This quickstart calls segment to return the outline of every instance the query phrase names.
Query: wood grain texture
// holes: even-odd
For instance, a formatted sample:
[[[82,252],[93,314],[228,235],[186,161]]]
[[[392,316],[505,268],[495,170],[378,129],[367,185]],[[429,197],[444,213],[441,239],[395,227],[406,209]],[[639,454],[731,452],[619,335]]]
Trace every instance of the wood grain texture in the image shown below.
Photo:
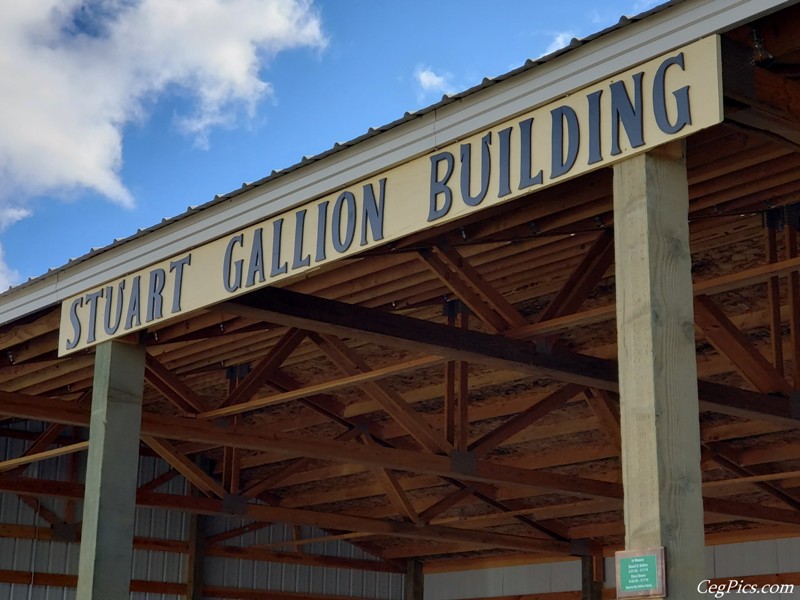
[[[615,222],[618,350],[620,379],[620,401],[626,550],[665,546],[669,568],[667,585],[671,597],[692,598],[695,584],[704,577],[703,509],[701,487],[697,384],[688,224],[688,185],[682,151],[677,159],[673,147],[670,152],[642,154],[614,166],[614,200]]]

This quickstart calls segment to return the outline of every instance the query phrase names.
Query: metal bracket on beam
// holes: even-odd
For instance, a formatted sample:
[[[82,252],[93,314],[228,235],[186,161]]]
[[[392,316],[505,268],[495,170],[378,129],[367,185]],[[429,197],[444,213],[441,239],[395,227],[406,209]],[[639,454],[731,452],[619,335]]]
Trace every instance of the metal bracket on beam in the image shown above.
[[[796,231],[800,231],[800,207],[796,203],[783,206],[783,217],[785,225],[790,227]]]
[[[247,514],[248,499],[246,496],[237,494],[226,494],[222,499],[222,510],[226,513],[232,515],[242,516]]]
[[[450,316],[454,317],[459,314],[465,315],[469,315],[472,313],[464,303],[457,299],[453,299],[451,300],[444,300],[442,308],[442,314],[445,316]]]
[[[78,528],[76,524],[66,523],[56,523],[51,526],[51,533],[52,541],[61,542],[72,543],[80,541]]]
[[[359,435],[366,435],[370,433],[370,427],[368,422],[361,420],[352,423],[354,431]]]
[[[754,61],[756,65],[766,68],[775,62],[775,58],[765,46],[762,34],[758,28],[753,27],[751,31],[752,38],[755,52]]]
[[[789,399],[789,407],[790,417],[794,419],[800,419],[800,390],[795,390],[791,392]]]
[[[238,365],[227,367],[226,372],[226,379],[229,381],[238,381],[243,379],[250,373],[251,369],[251,365],[247,364],[241,364],[243,365]]]
[[[780,231],[784,225],[784,210],[780,208],[771,208],[763,213],[764,217],[764,226],[771,231]]]
[[[574,539],[570,541],[570,554],[575,556],[588,557],[602,555],[602,547],[595,541],[588,539]]]
[[[456,473],[466,475],[474,475],[477,471],[477,458],[475,452],[454,449],[450,451],[451,469]]]

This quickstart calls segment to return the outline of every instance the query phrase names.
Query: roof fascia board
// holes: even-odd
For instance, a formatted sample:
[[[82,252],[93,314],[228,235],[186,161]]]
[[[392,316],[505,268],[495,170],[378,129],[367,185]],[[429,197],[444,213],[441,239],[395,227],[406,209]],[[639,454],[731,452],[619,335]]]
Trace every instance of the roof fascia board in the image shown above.
[[[726,30],[797,2],[782,0],[690,0],[609,33],[535,67],[419,116],[379,134],[226,200],[221,201],[167,226],[103,252],[97,256],[56,271],[53,275],[4,294],[0,314],[0,325],[59,302],[65,298],[175,255],[253,223],[385,170],[535,107],[700,38]]]

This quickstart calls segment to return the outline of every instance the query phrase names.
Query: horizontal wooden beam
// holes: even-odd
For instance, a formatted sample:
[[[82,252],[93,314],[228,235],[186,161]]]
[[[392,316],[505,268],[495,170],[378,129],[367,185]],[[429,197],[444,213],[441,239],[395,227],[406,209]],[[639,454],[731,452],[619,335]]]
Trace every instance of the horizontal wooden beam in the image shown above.
[[[613,391],[618,391],[617,362],[566,352],[538,353],[532,344],[499,336],[470,331],[368,308],[300,294],[277,288],[267,288],[243,298],[240,304],[225,303],[226,312],[239,311],[246,316],[344,336],[352,336],[382,344],[436,354],[457,360],[465,360],[505,369],[510,369],[580,385]],[[794,428],[800,425],[800,420],[793,416],[788,398],[750,392],[729,386],[698,381],[701,407],[720,413],[787,424]],[[761,281],[779,272],[787,272],[800,267],[800,257],[751,269],[745,281]],[[743,279],[739,273],[714,280],[713,284],[696,284],[695,291],[735,289]]]
[[[501,548],[535,552],[570,554],[572,550],[567,542],[485,531],[467,530],[435,525],[418,526],[417,524],[399,521],[267,506],[262,504],[247,503],[237,507],[237,515],[255,520],[314,526],[329,530],[354,531],[379,535],[385,535],[409,539],[462,542],[488,548]],[[229,514],[222,500],[151,492],[139,494],[137,500],[139,506],[199,514],[220,515]],[[37,479],[20,478],[10,481],[0,480],[0,491],[10,491],[16,493],[23,489],[34,495],[79,499],[83,497],[84,485],[75,483]]]
[[[719,307],[708,295],[700,294],[694,298],[695,321],[719,353],[727,356],[741,374],[755,386],[759,391],[767,393],[781,393],[788,396],[791,392],[792,388],[778,370],[759,352],[750,339],[737,328]]]
[[[302,342],[305,338],[306,332],[292,328],[290,328],[275,344],[270,350],[244,379],[235,388],[218,408],[223,408],[227,406],[249,401],[277,370],[284,361]]]
[[[726,111],[726,119],[772,133],[785,139],[796,147],[800,146],[800,84],[790,78],[779,75],[755,64],[753,49],[724,36],[722,47],[723,86],[726,103],[732,105]]]
[[[161,395],[182,412],[192,414],[203,411],[207,408],[207,401],[197,394],[187,385],[157,360],[154,356],[147,354],[145,364],[145,378]]]
[[[284,434],[264,432],[263,428],[223,427],[189,418],[144,413],[142,424],[142,435],[267,452],[291,458],[306,457],[346,463],[354,463],[446,477],[464,481],[470,481],[540,490],[547,489],[580,496],[621,498],[621,485],[513,467],[477,460],[466,468],[455,468],[448,456],[433,455],[388,448],[366,448],[358,444],[336,442],[325,439],[313,440]],[[758,418],[796,428],[800,421],[793,416],[789,399],[777,396],[752,392],[700,380],[699,389],[702,409],[753,419]],[[89,418],[88,411],[69,402],[0,391],[0,414],[72,425],[87,426]]]
[[[693,287],[693,293],[697,295],[702,294],[711,295],[722,293],[765,282],[774,276],[783,276],[794,271],[800,270],[800,256],[773,263],[764,264],[741,271],[702,281],[696,282]],[[532,323],[520,328],[507,332],[506,335],[515,339],[524,339],[540,335],[562,332],[571,328],[600,323],[615,319],[615,305],[602,306],[536,323]]]
[[[85,441],[59,447],[32,454],[27,454],[16,458],[10,459],[0,462],[0,473],[6,472],[21,466],[44,460],[87,450],[89,445],[89,441]]]
[[[401,373],[442,363],[446,359],[436,356],[425,356],[344,377],[299,388],[294,390],[262,397],[200,413],[197,417],[201,419],[213,419],[240,414],[268,406],[293,400],[316,395],[345,387],[361,384]]]
[[[354,337],[392,347],[398,347],[453,359],[479,363],[498,368],[510,369],[567,382],[616,391],[616,364],[610,361],[572,353],[558,354],[538,353],[533,344],[475,331],[466,330],[396,314],[302,294],[279,288],[267,288],[250,294],[237,301],[220,305],[220,310],[270,322],[345,337]]]

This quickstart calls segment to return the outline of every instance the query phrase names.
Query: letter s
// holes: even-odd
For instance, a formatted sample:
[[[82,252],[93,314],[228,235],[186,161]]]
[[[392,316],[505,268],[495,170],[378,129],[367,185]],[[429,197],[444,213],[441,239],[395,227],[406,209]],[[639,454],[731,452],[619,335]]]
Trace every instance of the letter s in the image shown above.
[[[70,350],[76,347],[80,341],[81,333],[81,323],[77,313],[78,306],[83,307],[84,298],[81,296],[80,298],[76,298],[72,303],[70,309],[70,319],[73,329],[74,336],[72,340],[67,339],[66,345],[66,349]]]

